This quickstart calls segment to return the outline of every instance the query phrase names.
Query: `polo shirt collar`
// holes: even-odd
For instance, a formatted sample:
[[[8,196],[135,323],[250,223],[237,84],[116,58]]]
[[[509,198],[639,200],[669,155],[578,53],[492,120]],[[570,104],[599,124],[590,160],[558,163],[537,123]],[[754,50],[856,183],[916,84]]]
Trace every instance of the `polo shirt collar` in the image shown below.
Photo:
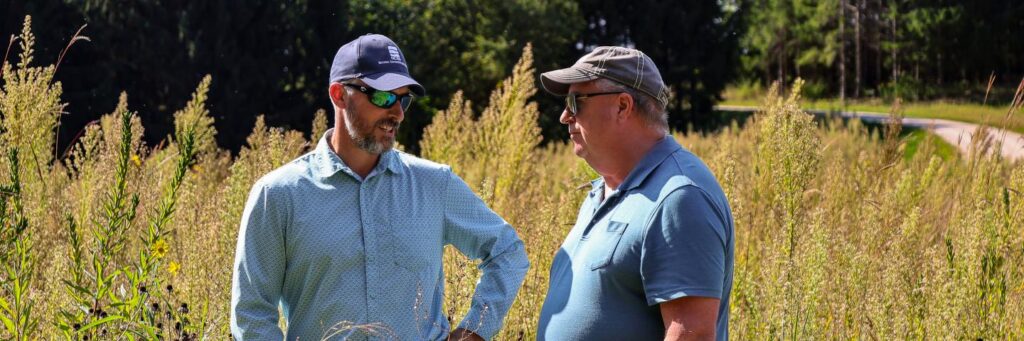
[[[663,162],[668,156],[682,148],[671,135],[666,135],[650,149],[641,161],[637,163],[619,187],[620,192],[628,191],[637,187],[647,178],[649,174]]]

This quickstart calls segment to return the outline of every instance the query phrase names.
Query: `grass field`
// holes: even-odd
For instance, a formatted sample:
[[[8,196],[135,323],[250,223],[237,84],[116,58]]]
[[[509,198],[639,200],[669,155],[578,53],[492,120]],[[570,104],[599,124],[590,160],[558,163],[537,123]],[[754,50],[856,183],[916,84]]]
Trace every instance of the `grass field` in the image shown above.
[[[1007,115],[1009,103],[990,103],[986,104],[947,100],[900,103],[900,108],[906,117],[945,119],[1001,127],[1020,133],[1024,133],[1024,118],[1019,115]],[[802,107],[811,110],[842,111],[856,111],[884,113],[889,113],[892,109],[892,103],[878,98],[850,100],[844,106],[839,103],[838,99],[830,99],[808,100],[803,102]],[[732,88],[723,93],[724,101],[719,105],[752,106],[758,106],[763,96],[759,91],[745,92]]]
[[[944,140],[935,136],[927,131],[922,129],[910,127],[903,127],[900,132],[900,137],[905,141],[904,158],[908,160],[914,156],[920,148],[922,143],[931,145],[930,149],[935,155],[945,159],[951,158],[958,152],[956,148]],[[715,111],[713,115],[719,115],[722,122],[728,122],[732,125],[732,129],[738,129],[745,125],[746,123],[754,114],[753,112],[729,111]],[[882,133],[884,129],[884,125],[878,123],[866,122],[861,122],[867,130],[867,134],[875,134]],[[830,119],[818,117],[816,120],[823,124],[847,124],[840,122],[826,122]]]
[[[937,149],[928,134],[904,134],[898,125],[870,129],[857,121],[816,121],[800,111],[800,98],[769,91],[760,102],[763,109],[742,127],[737,125],[709,135],[674,135],[685,147],[706,161],[722,185],[734,210],[737,247],[729,335],[734,339],[1022,339],[1024,331],[1024,166],[994,157],[966,159]],[[0,249],[4,269],[0,273],[0,339],[224,339],[228,333],[231,272],[238,226],[249,189],[258,177],[308,151],[327,126],[326,113],[317,112],[310,133],[268,128],[260,117],[240,154],[233,155],[215,145],[213,119],[204,103],[210,79],[206,78],[175,117],[175,135],[159,148],[142,144],[143,128],[126,95],[116,110],[88,129],[69,155],[53,156],[54,132],[62,105],[60,84],[53,82],[54,67],[31,65],[31,34],[25,31],[16,63],[4,66],[0,102],[0,145],[7,156],[0,161]],[[450,165],[490,206],[514,226],[526,244],[532,267],[497,340],[533,339],[548,280],[548,266],[572,223],[585,192],[578,188],[597,175],[562,142],[540,147],[531,52],[528,47],[512,75],[494,91],[486,111],[476,116],[459,94],[448,109],[436,115],[421,144],[424,157]],[[476,263],[448,250],[445,257],[446,290],[445,311],[456,322],[466,311],[478,273]]]

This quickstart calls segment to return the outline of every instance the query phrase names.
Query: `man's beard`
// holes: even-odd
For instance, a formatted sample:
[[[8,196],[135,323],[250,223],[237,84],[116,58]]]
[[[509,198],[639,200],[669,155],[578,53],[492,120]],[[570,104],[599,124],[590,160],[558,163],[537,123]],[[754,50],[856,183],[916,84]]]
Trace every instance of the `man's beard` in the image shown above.
[[[357,147],[371,154],[381,154],[392,149],[395,141],[395,137],[383,136],[375,139],[375,130],[384,127],[391,126],[397,132],[400,122],[390,118],[383,118],[371,124],[362,119],[354,110],[353,105],[350,104],[346,106],[345,114],[346,118],[346,129],[350,137],[355,143]]]

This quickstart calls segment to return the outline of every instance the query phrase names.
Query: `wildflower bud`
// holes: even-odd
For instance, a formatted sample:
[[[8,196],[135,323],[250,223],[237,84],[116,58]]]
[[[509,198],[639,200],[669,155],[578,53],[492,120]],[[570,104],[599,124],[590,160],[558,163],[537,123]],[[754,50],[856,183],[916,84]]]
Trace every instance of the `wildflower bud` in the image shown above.
[[[163,324],[161,323],[157,323],[157,327],[158,329],[162,329],[163,328]]]
[[[189,311],[189,309],[187,303],[182,303],[182,304],[179,310],[182,313],[188,313]]]
[[[181,322],[179,321],[175,323],[175,330],[180,331],[182,327]]]
[[[159,303],[156,303],[156,302],[152,304],[152,310],[156,312],[160,311],[159,310]]]
[[[169,292],[172,292],[173,290],[173,286],[169,284],[166,286],[166,290]]]
[[[81,325],[77,323],[74,323],[76,324],[72,324],[74,325],[72,326],[75,331],[77,331],[80,327],[81,329]]]
[[[139,291],[142,293],[147,293],[147,288],[144,286],[140,286]]]

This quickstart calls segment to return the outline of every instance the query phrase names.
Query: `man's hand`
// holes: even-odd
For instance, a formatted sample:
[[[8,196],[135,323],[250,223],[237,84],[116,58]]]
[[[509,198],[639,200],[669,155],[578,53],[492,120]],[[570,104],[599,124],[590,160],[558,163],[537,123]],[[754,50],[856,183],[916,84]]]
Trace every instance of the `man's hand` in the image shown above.
[[[716,298],[698,297],[683,297],[659,304],[666,330],[665,340],[715,340],[716,334],[716,325],[720,301]]]
[[[484,341],[484,339],[478,335],[474,333],[462,328],[458,328],[453,331],[449,334],[448,341]]]

